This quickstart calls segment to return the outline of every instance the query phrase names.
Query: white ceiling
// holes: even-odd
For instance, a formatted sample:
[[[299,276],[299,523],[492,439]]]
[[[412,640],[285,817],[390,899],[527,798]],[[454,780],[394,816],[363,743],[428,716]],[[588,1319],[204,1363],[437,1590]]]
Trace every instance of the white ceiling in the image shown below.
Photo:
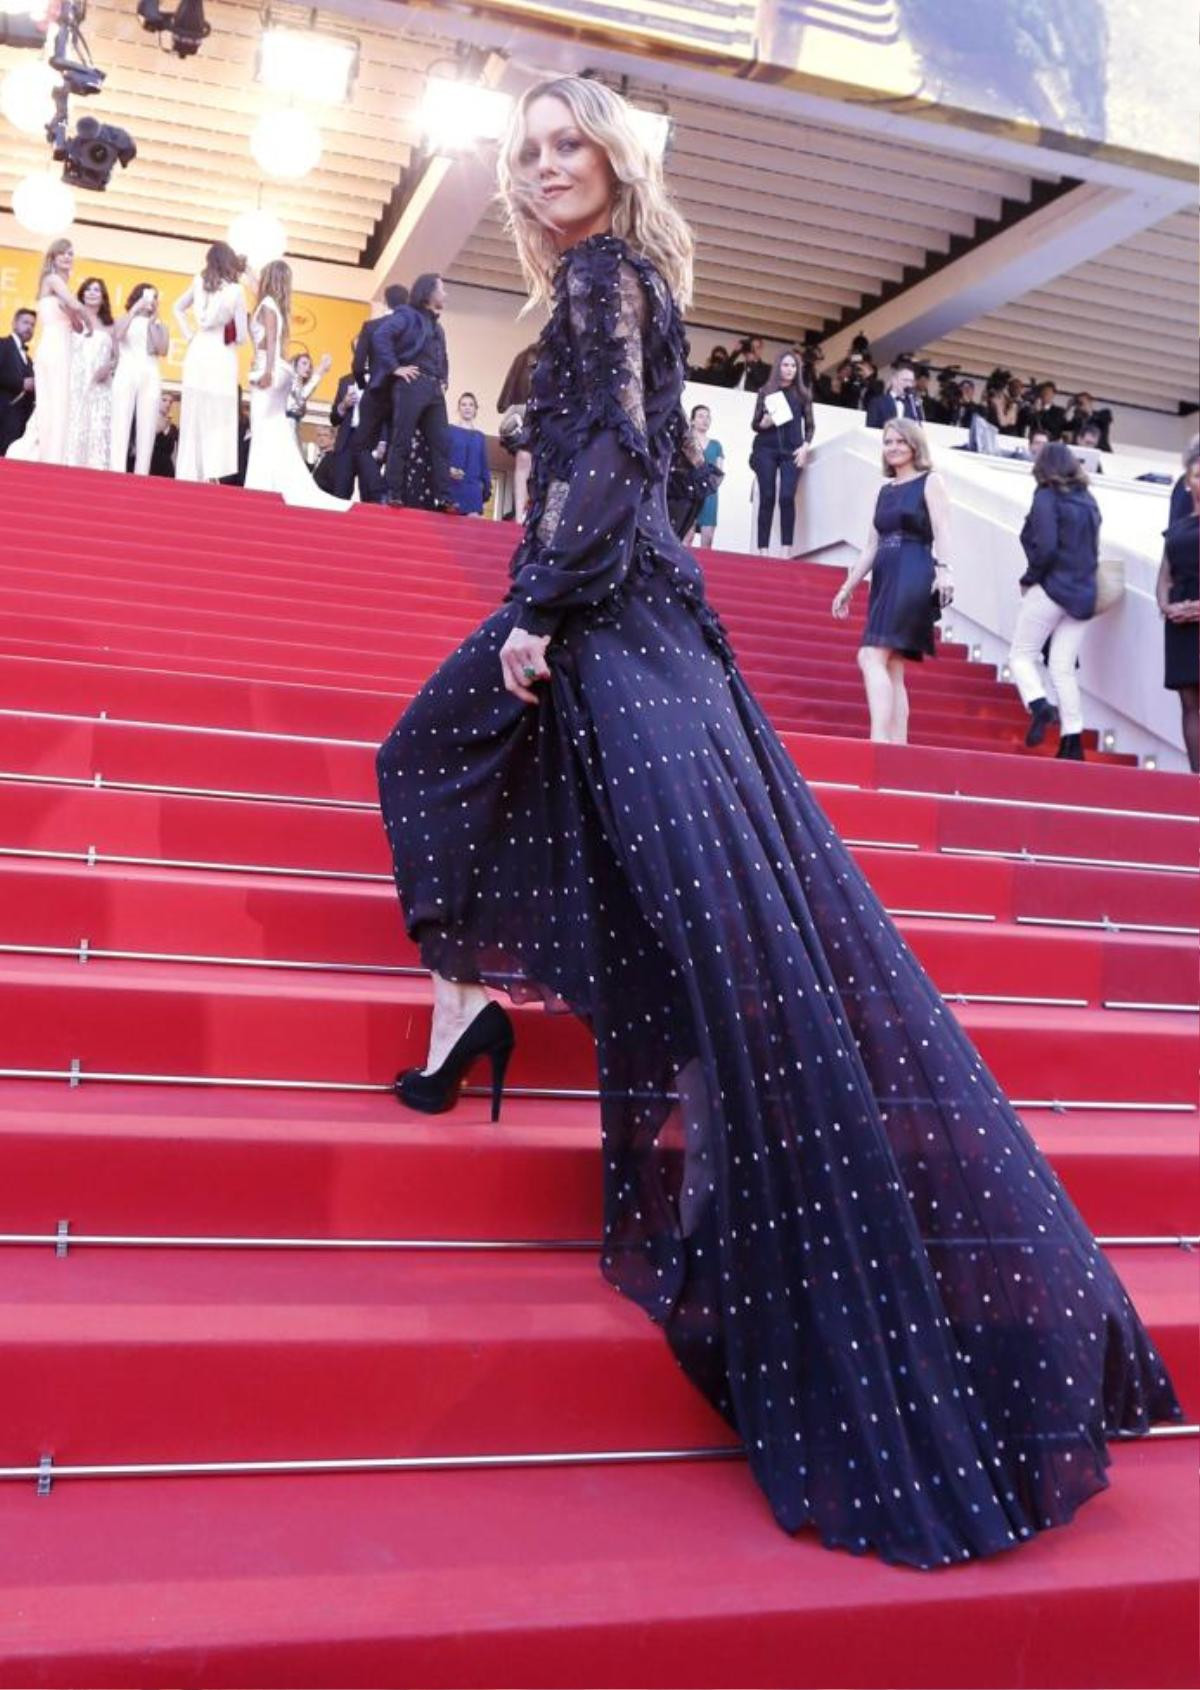
[[[1064,391],[1084,388],[1107,400],[1167,409],[1197,402],[1197,240],[1200,224],[1196,210],[1177,213],[1058,278],[1052,285],[1032,290],[926,349],[927,355],[985,374],[999,364],[1019,374],[1054,379]]]

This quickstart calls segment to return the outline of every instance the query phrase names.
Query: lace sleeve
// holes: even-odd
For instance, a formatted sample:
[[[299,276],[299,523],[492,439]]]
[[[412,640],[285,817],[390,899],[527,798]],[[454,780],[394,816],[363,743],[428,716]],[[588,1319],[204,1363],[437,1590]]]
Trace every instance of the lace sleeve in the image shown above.
[[[643,289],[631,265],[621,265],[618,282],[618,308],[610,351],[597,356],[613,356],[611,375],[614,395],[639,435],[645,436],[643,333],[646,317],[646,303]],[[573,337],[579,346],[585,348],[594,330],[589,316],[592,290],[586,274],[578,270],[568,277],[569,318]],[[552,480],[547,487],[544,510],[537,528],[537,537],[544,546],[553,543],[572,483],[566,480]]]
[[[560,307],[561,343],[565,352],[563,434],[571,445],[560,455],[544,492],[530,551],[516,569],[512,593],[521,605],[520,625],[537,633],[552,633],[564,612],[596,606],[619,589],[630,564],[645,489],[657,470],[645,433],[644,338],[650,332],[649,283],[613,240],[610,246],[584,247],[567,272]]]

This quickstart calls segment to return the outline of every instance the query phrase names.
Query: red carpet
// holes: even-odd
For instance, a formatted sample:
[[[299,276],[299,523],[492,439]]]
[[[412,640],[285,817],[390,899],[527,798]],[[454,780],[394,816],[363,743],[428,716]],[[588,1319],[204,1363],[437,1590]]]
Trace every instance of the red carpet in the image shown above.
[[[472,1240],[586,1244],[598,1235],[599,1161],[591,1049],[573,1022],[526,1009],[503,1123],[492,1128],[476,1095],[442,1122],[404,1116],[379,1087],[424,1050],[429,994],[399,923],[373,793],[372,749],[432,666],[500,598],[513,529],[370,509],[334,518],[289,510],[260,495],[0,464],[0,1170],[0,1231],[49,1238],[65,1219],[76,1246],[0,1244],[0,1465],[101,1464],[704,1450],[730,1441],[641,1315],[603,1287],[590,1250],[476,1250]],[[1118,1448],[1112,1488],[1064,1529],[1003,1560],[935,1576],[902,1573],[782,1537],[739,1461],[229,1478],[61,1479],[40,1499],[29,1480],[0,1483],[0,1685],[1194,1685],[1195,1442],[1185,1437]],[[1190,1419],[1200,1419],[1194,1256],[1171,1241],[1200,1233],[1196,1147],[1197,783],[1094,753],[1082,768],[1024,752],[1016,692],[952,646],[912,676],[913,747],[870,746],[854,656],[856,628],[830,621],[831,571],[717,555],[709,586],[746,668],[818,795],[1106,1245],[1175,1373]],[[383,1240],[444,1241],[439,1251],[343,1247]]]

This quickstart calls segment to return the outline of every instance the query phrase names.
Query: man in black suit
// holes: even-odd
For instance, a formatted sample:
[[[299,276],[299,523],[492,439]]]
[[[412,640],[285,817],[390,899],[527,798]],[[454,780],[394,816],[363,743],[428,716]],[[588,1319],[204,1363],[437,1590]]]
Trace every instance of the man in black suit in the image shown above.
[[[383,495],[382,473],[373,451],[359,444],[359,428],[366,383],[367,348],[363,344],[369,323],[351,345],[352,371],[340,377],[329,414],[333,442],[314,470],[314,478],[323,490],[339,498],[350,498],[357,476],[362,502],[380,502]]]
[[[1052,379],[1037,384],[1032,400],[1023,413],[1024,432],[1035,426],[1044,429],[1053,443],[1061,440],[1066,432],[1067,418],[1066,410],[1057,403],[1057,386]]]
[[[28,351],[37,318],[32,308],[21,307],[14,312],[11,334],[0,341],[0,456],[4,456],[14,441],[21,437],[34,407],[34,377],[32,360]]]
[[[349,410],[351,417],[358,412],[346,450],[352,450],[354,473],[359,475],[360,494],[364,502],[381,502],[384,491],[375,452],[390,432],[394,390],[398,383],[397,370],[406,367],[421,338],[420,320],[408,305],[409,290],[400,284],[390,284],[385,290],[386,314],[365,323],[354,345],[351,377],[340,380],[338,392],[345,406],[350,381],[359,391]]]
[[[454,490],[449,473],[450,434],[445,399],[449,372],[447,346],[440,320],[446,298],[444,282],[438,273],[426,273],[415,279],[410,298],[411,314],[415,320],[396,343],[397,361],[392,397],[391,432],[386,465],[387,503],[397,507],[405,503],[414,440],[419,432],[428,454],[434,509],[455,513]]]
[[[747,337],[739,343],[730,362],[734,374],[733,386],[740,380],[744,391],[755,392],[760,390],[770,375],[772,366],[765,358],[764,340],[760,337]]]
[[[866,427],[881,430],[889,422],[901,416],[922,425],[925,420],[923,403],[915,392],[915,372],[911,362],[901,361],[894,366],[887,391],[870,398],[866,412]]]

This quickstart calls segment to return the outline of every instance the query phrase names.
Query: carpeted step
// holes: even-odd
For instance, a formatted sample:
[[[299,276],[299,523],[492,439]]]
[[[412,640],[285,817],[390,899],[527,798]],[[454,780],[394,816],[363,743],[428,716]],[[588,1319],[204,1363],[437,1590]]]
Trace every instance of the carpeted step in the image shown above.
[[[1162,1689],[1194,1683],[1194,1450],[1170,1441],[1117,1448],[1109,1491],[1089,1502],[1069,1528],[1051,1532],[1013,1555],[928,1576],[833,1552],[778,1531],[742,1463],[499,1472],[66,1483],[39,1500],[31,1484],[0,1493],[0,1581],[7,1611],[5,1681],[18,1686],[173,1684],[191,1690],[239,1686],[374,1687],[636,1687],[697,1690],[740,1684],[855,1690],[990,1690],[998,1684]]]
[[[208,873],[0,858],[0,948],[78,949],[84,940],[92,957],[114,952],[285,965],[420,970],[420,956],[402,929],[393,888],[386,884]],[[1196,1007],[1195,940],[1182,935],[1116,934],[1101,930],[1026,928],[1004,920],[968,922],[896,913],[897,926],[944,994],[1078,1000],[1097,1007],[1109,1003]],[[950,911],[962,903],[955,876],[971,859],[949,858],[938,873],[937,895]],[[927,862],[924,895],[931,891]]]
[[[657,1326],[602,1279],[593,1253],[441,1251],[396,1252],[80,1247],[59,1258],[52,1247],[6,1247],[0,1297],[0,1367],[7,1376],[0,1465],[19,1465],[45,1453],[68,1463],[347,1458],[378,1450],[402,1457],[701,1447],[736,1442],[736,1437],[681,1371]],[[1157,1344],[1190,1419],[1200,1414],[1200,1356],[1194,1343],[1199,1295],[1189,1252],[1173,1247],[1106,1251]]]
[[[425,1061],[431,1008],[428,981],[417,978],[134,962],[107,962],[0,956],[0,1069],[66,1072],[76,1059],[87,1072],[349,1084],[388,1084],[398,1069]],[[1002,1087],[1019,1103],[1070,1101],[1192,1105],[1195,1093],[1195,1036],[1191,1017],[1167,1013],[969,1004],[952,1008]],[[581,1025],[569,1016],[545,1017],[541,1008],[514,1008],[519,1037],[510,1075],[513,1088],[592,1089],[596,1084],[594,1047]]]
[[[0,1194],[0,1231],[51,1234],[64,1218],[75,1233],[351,1238],[594,1240],[601,1236],[599,1107],[594,1100],[509,1098],[498,1124],[491,1123],[485,1098],[469,1092],[450,1115],[429,1119],[404,1110],[389,1093],[246,1092],[235,1088],[140,1086],[9,1080],[0,1083],[0,1151],[6,1175]],[[1197,1112],[1026,1110],[1022,1118],[1097,1235],[1115,1237],[1200,1236],[1200,1168]]]

